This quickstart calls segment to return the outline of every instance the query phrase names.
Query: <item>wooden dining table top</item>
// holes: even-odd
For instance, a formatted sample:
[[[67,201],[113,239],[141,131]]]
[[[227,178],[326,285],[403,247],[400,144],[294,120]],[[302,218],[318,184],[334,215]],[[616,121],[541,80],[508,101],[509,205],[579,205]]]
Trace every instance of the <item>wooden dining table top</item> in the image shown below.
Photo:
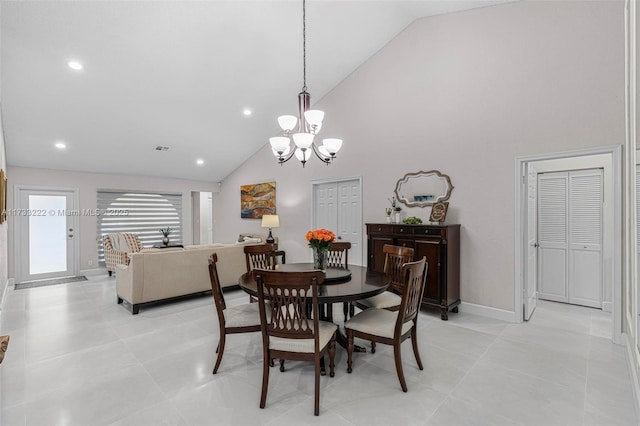
[[[388,288],[388,282],[386,282],[382,273],[372,271],[368,271],[366,267],[351,264],[347,270],[343,268],[327,268],[326,274],[333,278],[318,286],[318,298],[319,303],[333,303],[357,300],[374,296],[383,292]],[[254,271],[244,274],[240,277],[239,282],[240,287],[246,292],[257,297],[257,284],[254,277]],[[298,272],[308,270],[313,270],[313,263],[287,263],[289,264],[279,265],[278,270],[281,271]],[[346,276],[341,279],[335,278],[341,274]],[[344,272],[349,271],[350,275]]]

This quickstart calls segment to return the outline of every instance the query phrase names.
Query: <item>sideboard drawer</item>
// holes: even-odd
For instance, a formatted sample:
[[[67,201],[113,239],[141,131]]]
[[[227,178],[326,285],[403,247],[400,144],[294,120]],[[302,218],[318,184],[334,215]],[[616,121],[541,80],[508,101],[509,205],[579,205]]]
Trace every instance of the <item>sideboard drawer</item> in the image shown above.
[[[419,228],[415,229],[415,234],[418,235],[429,235],[440,236],[443,232],[443,228],[437,227],[434,227],[430,228]]]
[[[411,226],[396,226],[393,230],[395,234],[406,235],[412,235],[415,229]]]
[[[368,225],[368,233],[371,234],[390,234],[393,232],[393,228],[391,225],[373,224],[372,225]]]

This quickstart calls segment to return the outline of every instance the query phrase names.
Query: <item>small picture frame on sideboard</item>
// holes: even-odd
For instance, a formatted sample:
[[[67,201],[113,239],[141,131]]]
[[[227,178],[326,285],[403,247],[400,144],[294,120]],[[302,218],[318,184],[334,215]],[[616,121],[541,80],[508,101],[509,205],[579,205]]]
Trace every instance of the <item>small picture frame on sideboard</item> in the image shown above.
[[[432,205],[431,215],[430,213],[429,222],[436,222],[442,224],[445,220],[448,208],[448,202],[437,202]]]

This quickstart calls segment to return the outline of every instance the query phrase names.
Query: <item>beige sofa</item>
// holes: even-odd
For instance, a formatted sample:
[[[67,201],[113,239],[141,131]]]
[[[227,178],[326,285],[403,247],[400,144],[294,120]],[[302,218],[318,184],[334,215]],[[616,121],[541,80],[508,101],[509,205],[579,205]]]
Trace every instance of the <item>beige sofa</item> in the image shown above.
[[[129,265],[117,264],[116,280],[117,298],[118,304],[125,300],[131,305],[132,314],[137,314],[141,304],[192,294],[210,291],[211,287],[208,266],[208,260],[212,253],[218,253],[218,272],[222,288],[238,285],[238,279],[246,270],[244,247],[249,244],[234,244],[220,244],[187,246],[183,249],[144,249],[140,252],[131,254]]]

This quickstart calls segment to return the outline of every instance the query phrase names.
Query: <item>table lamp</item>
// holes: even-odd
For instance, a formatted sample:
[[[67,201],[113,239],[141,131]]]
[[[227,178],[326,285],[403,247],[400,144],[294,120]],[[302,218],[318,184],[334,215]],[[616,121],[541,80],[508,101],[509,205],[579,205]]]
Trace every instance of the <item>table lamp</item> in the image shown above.
[[[272,228],[276,228],[279,227],[279,215],[262,215],[262,222],[261,227],[269,229],[269,234],[266,240],[267,243],[272,244],[276,242],[272,235]]]

